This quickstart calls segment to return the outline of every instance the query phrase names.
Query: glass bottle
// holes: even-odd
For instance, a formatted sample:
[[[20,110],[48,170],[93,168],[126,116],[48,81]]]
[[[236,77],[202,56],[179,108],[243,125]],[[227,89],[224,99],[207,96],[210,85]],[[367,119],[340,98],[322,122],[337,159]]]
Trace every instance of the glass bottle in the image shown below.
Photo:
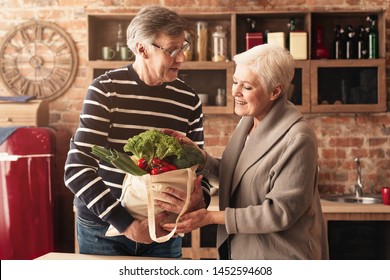
[[[216,105],[219,106],[226,106],[226,94],[225,89],[221,88],[218,88],[217,92],[216,101]]]
[[[115,46],[115,50],[117,55],[115,56],[118,58],[120,58],[121,47],[126,46],[124,38],[123,27],[122,29],[122,24],[118,24],[117,35]]]
[[[185,57],[186,55],[186,60],[189,61],[193,60],[193,52],[194,46],[193,41],[193,37],[191,33],[191,32],[186,30],[185,33],[185,37],[187,42],[189,42],[190,46],[190,48],[184,52]]]
[[[370,26],[368,36],[368,58],[373,59],[379,58],[378,57],[378,33],[377,29],[375,16],[368,16],[367,19],[370,23]]]
[[[364,59],[368,57],[367,44],[367,33],[364,27],[365,26],[360,25],[358,29],[357,42],[357,58],[360,59]]]
[[[226,61],[227,59],[227,47],[226,32],[224,31],[222,26],[218,25],[212,35],[213,37],[213,54],[212,61],[217,62]]]
[[[295,19],[296,18],[290,18],[288,25],[287,23],[288,31],[288,32],[286,40],[287,41],[286,44],[287,49],[291,50],[290,49],[290,33],[295,31],[296,30]]]
[[[316,45],[314,50],[315,58],[318,59],[325,59],[329,58],[329,51],[324,45],[324,28],[320,25],[316,25]]]
[[[336,25],[335,29],[334,30],[335,32],[333,46],[333,58],[336,59],[344,59],[345,57],[345,44],[343,36],[344,31],[342,27],[340,25]]]
[[[348,25],[347,28],[346,41],[346,45],[345,58],[348,59],[353,59],[357,58],[356,49],[356,45],[357,45],[355,32],[354,28],[350,25]]]
[[[256,22],[254,19],[250,18],[246,18],[247,24],[248,24],[246,30],[247,31],[245,35],[246,45],[246,50],[248,50],[253,47],[259,45],[263,44],[263,33],[261,32],[256,32]]]
[[[207,61],[207,48],[208,30],[208,26],[207,22],[201,21],[200,21],[196,23],[197,36],[196,43],[196,60],[201,61]]]

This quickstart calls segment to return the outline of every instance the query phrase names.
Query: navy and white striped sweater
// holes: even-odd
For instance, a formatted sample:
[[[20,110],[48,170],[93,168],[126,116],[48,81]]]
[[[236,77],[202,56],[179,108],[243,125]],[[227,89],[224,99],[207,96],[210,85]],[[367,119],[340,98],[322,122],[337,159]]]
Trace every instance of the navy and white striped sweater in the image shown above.
[[[97,158],[91,154],[91,146],[97,145],[122,151],[127,139],[151,128],[170,128],[179,131],[202,147],[204,143],[204,134],[202,122],[203,115],[200,101],[194,90],[182,81],[178,79],[170,83],[165,83],[160,86],[149,86],[141,81],[131,65],[125,67],[109,71],[95,79],[89,87],[83,105],[78,129],[71,139],[70,146],[65,166],[64,180],[66,185],[75,195],[74,203],[80,217],[100,223],[107,222],[112,225],[122,233],[134,219],[120,204],[118,200],[121,194],[121,186],[124,179],[125,173],[104,162],[99,162]],[[202,184],[204,190],[206,203],[209,201],[209,187],[206,180]]]

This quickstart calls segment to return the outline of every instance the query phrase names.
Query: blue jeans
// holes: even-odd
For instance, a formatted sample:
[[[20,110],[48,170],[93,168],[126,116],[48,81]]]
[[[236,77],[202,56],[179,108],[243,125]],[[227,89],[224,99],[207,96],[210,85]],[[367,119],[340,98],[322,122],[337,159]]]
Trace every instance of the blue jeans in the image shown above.
[[[129,239],[123,235],[111,237],[104,236],[108,228],[109,227],[92,221],[87,220],[77,216],[76,226],[77,230],[77,235],[79,246],[79,252],[82,254],[111,255],[120,255],[139,256],[163,258],[181,258],[182,254],[182,237],[172,238],[168,242],[161,243],[154,242],[150,244],[137,243]]]

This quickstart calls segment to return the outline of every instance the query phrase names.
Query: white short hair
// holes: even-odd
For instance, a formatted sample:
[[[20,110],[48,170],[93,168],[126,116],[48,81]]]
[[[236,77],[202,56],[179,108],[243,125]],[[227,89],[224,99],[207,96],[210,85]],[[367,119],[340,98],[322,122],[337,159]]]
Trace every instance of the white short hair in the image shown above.
[[[233,59],[237,65],[248,67],[254,74],[259,76],[259,79],[263,86],[265,91],[268,93],[272,92],[276,86],[281,85],[282,87],[282,94],[285,95],[294,76],[295,69],[294,66],[295,62],[292,56],[288,50],[279,46],[272,44],[263,44],[254,47],[242,53],[235,55]]]

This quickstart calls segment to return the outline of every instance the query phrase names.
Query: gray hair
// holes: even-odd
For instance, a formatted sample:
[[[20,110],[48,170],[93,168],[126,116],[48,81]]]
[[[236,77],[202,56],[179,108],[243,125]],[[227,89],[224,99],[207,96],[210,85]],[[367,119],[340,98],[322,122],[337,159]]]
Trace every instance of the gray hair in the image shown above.
[[[264,89],[267,94],[271,93],[276,86],[281,85],[282,87],[282,94],[286,96],[287,91],[293,78],[295,69],[294,66],[295,62],[291,54],[287,49],[271,44],[265,44],[256,46],[242,53],[235,55],[233,59],[237,65],[246,65],[254,74],[258,75]]]
[[[187,26],[187,22],[186,19],[180,16],[175,12],[166,8],[155,5],[142,8],[132,20],[127,29],[127,45],[135,55],[136,53],[136,44],[141,42],[143,43],[150,44],[154,42],[157,36],[161,33],[168,35],[170,37],[176,37],[181,35],[185,30]]]

